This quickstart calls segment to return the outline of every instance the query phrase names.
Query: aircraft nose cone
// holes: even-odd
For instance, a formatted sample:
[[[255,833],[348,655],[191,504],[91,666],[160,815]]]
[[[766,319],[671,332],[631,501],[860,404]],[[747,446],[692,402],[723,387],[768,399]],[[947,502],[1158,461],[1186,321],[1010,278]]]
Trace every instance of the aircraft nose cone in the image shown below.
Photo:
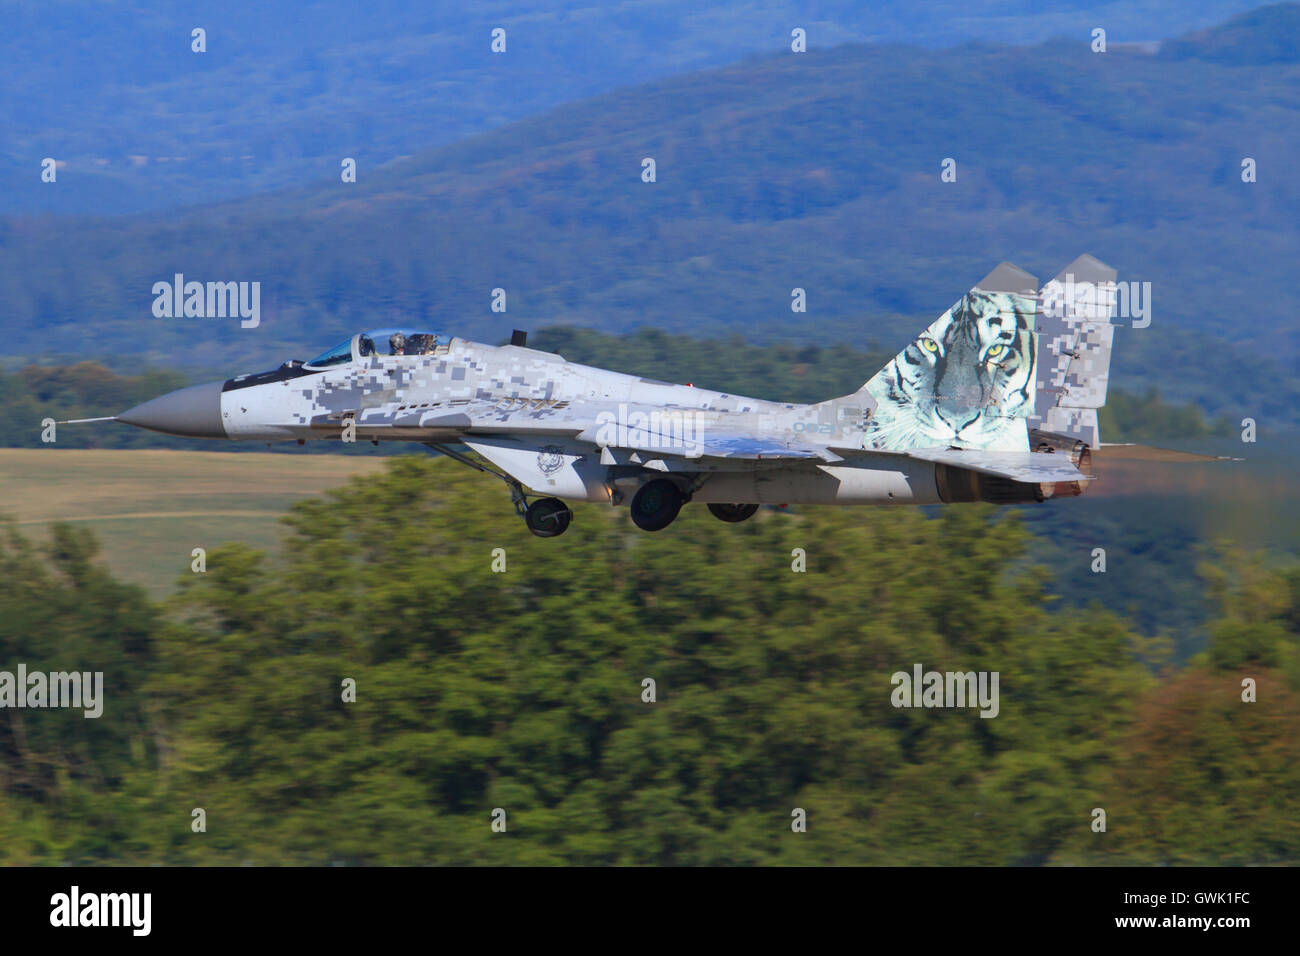
[[[166,394],[130,409],[117,416],[117,421],[169,434],[185,437],[227,438],[221,415],[221,399],[223,382],[218,381],[189,387]]]

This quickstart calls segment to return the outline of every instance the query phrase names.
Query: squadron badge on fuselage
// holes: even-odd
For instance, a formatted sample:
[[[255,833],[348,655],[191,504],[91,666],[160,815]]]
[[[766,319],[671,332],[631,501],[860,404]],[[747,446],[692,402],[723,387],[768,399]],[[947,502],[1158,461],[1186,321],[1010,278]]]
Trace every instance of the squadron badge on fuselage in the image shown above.
[[[537,459],[538,467],[542,474],[549,477],[561,469],[564,464],[563,449],[555,445],[546,445],[539,450]]]

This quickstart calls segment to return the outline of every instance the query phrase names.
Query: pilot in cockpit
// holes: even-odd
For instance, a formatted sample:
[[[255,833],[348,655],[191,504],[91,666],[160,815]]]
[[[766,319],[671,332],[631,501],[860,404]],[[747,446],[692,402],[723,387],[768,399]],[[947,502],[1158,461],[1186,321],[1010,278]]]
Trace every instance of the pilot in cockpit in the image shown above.
[[[390,355],[406,355],[406,338],[404,334],[397,332],[390,336],[389,342],[390,346]]]

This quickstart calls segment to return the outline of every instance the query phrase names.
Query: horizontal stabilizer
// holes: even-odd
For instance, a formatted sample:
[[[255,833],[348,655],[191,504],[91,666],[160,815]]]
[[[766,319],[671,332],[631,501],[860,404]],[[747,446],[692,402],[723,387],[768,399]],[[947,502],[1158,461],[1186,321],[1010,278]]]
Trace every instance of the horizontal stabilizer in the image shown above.
[[[1094,476],[1081,472],[1065,454],[1036,452],[992,451],[976,449],[938,448],[913,448],[898,452],[886,452],[838,447],[834,449],[853,457],[885,455],[897,455],[950,466],[1024,483],[1083,482],[1092,480]]]
[[[1034,452],[1007,452],[964,449],[932,449],[911,449],[906,454],[910,457],[966,469],[980,473],[1027,483],[1064,482],[1079,482],[1091,480],[1093,476],[1082,473],[1065,454]]]

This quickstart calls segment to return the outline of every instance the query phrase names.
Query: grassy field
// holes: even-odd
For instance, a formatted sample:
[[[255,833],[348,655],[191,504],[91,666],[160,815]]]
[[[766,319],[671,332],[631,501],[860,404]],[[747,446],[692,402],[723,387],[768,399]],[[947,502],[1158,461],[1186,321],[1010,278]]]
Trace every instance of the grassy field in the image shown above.
[[[384,458],[355,455],[299,455],[156,450],[79,450],[44,448],[36,449],[0,449],[0,487],[5,491],[0,510],[15,518],[23,532],[39,540],[52,521],[59,520],[90,526],[101,541],[103,558],[120,578],[142,585],[155,597],[172,591],[178,576],[188,572],[191,550],[233,540],[274,551],[280,530],[278,519],[293,502],[344,483],[353,476],[376,473],[384,469]]]
[[[280,518],[293,502],[345,483],[351,477],[382,472],[387,458],[360,453],[317,455],[160,450],[81,450],[46,447],[33,449],[0,448],[0,514],[12,515],[25,535],[42,539],[52,521],[61,520],[92,528],[100,542],[102,558],[119,578],[141,585],[155,598],[172,592],[179,577],[189,572],[191,550],[234,540],[275,553],[281,532]],[[1143,462],[1114,462],[1085,498],[1028,510],[1036,531],[1052,542],[1099,534],[1158,527],[1181,540],[1227,538],[1253,546],[1293,551],[1300,532],[1300,502],[1291,478],[1296,468],[1294,456],[1276,449],[1250,448],[1247,462],[1203,465],[1165,465]],[[1242,454],[1241,447],[1204,441],[1202,450]],[[501,492],[485,480],[484,491]]]

